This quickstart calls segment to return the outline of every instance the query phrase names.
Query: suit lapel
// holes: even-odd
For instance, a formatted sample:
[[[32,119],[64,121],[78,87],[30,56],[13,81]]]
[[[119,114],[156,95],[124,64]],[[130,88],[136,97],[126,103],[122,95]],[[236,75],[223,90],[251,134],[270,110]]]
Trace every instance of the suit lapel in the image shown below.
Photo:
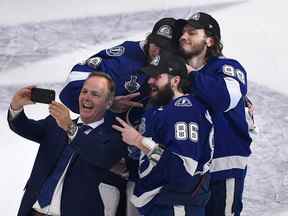
[[[88,139],[88,137],[93,139],[94,141],[95,139],[95,144],[101,144],[106,142],[110,140],[110,138],[107,132],[107,126],[103,123],[91,131],[87,136]],[[74,165],[73,164],[79,156],[79,155],[80,154],[75,152],[70,162],[70,166]],[[78,120],[79,119],[75,119],[74,122],[77,122]]]

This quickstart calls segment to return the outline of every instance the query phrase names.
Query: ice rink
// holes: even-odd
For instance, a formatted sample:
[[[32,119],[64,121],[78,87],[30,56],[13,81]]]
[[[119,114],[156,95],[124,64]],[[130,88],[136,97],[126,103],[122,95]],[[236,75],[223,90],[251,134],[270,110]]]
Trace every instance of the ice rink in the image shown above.
[[[288,216],[288,187],[288,93],[286,65],[288,45],[285,41],[288,36],[286,25],[288,3],[284,1],[236,0],[232,1],[200,0],[195,1],[181,0],[173,2],[166,0],[150,0],[142,2],[125,0],[114,2],[110,0],[105,1],[89,0],[59,1],[53,0],[45,2],[30,0],[20,3],[16,0],[1,0],[0,7],[0,94],[0,144],[0,168],[2,172],[0,182],[0,209],[1,215],[10,216],[16,215],[23,192],[24,185],[29,176],[37,150],[37,145],[14,134],[9,130],[6,117],[11,97],[18,88],[30,84],[57,89],[59,93],[72,66],[92,55],[101,49],[113,46],[127,40],[142,40],[151,29],[155,21],[160,18],[169,16],[184,18],[197,11],[201,10],[212,14],[219,22],[222,28],[224,48],[224,54],[229,57],[236,58],[247,70],[249,82],[249,95],[256,105],[256,122],[259,130],[252,147],[253,153],[250,160],[244,196],[244,207],[243,216]],[[48,115],[47,105],[37,105],[26,107],[29,117],[38,119]]]

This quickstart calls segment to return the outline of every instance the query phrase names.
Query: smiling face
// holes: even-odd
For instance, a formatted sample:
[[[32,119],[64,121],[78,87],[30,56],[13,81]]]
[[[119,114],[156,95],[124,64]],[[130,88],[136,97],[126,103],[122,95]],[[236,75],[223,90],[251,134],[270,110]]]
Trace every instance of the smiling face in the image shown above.
[[[83,122],[87,124],[100,120],[104,116],[106,109],[110,108],[111,102],[108,98],[108,81],[104,77],[94,76],[86,80],[84,84],[80,93],[79,100],[80,116]]]
[[[172,99],[174,95],[174,93],[171,86],[171,79],[167,73],[163,73],[149,78],[148,81],[148,83],[151,89],[151,102],[153,105],[160,106],[168,104]]]
[[[204,29],[196,29],[192,27],[192,26],[188,24],[183,28],[182,35],[179,40],[180,52],[187,58],[189,58],[200,55],[207,52],[207,48],[211,46],[212,46],[211,38],[207,37],[207,36]]]

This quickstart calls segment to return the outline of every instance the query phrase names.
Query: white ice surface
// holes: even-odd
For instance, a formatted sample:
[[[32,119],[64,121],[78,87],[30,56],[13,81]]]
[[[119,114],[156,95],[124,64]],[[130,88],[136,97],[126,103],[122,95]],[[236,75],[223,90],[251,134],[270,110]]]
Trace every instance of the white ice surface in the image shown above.
[[[123,0],[114,1],[112,0],[107,0],[103,1],[99,0],[51,0],[47,1],[31,0],[20,1],[18,0],[1,0],[0,5],[0,12],[1,16],[0,21],[0,25],[13,25],[23,23],[39,21],[39,22],[51,20],[77,18],[90,16],[94,16],[127,13],[158,9],[165,10],[171,8],[186,6],[196,6],[204,5],[208,3],[210,4],[220,2],[237,2],[238,0],[198,0],[181,0],[177,1],[163,0],[147,0],[143,1]]]

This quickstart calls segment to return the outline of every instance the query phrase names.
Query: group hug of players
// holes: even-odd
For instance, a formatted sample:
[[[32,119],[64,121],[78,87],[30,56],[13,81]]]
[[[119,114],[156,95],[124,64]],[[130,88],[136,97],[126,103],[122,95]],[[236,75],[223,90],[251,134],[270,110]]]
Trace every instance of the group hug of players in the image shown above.
[[[128,194],[127,198],[138,211],[128,210],[126,215],[165,216],[176,215],[199,216],[239,216],[242,209],[242,197],[247,166],[247,159],[251,153],[250,146],[252,140],[249,134],[250,128],[246,120],[245,107],[252,105],[247,96],[247,75],[245,69],[237,60],[225,57],[222,53],[223,45],[221,41],[220,25],[211,15],[199,12],[186,19],[163,18],[155,24],[152,31],[144,41],[126,41],[120,45],[101,51],[81,63],[76,64],[70,72],[67,83],[59,95],[61,100],[72,112],[79,113],[78,99],[83,83],[91,72],[98,71],[109,74],[112,78],[116,85],[116,97],[108,115],[114,117],[113,128],[121,132],[123,140],[129,147],[128,161],[137,165],[130,169],[129,186],[132,192]]]

